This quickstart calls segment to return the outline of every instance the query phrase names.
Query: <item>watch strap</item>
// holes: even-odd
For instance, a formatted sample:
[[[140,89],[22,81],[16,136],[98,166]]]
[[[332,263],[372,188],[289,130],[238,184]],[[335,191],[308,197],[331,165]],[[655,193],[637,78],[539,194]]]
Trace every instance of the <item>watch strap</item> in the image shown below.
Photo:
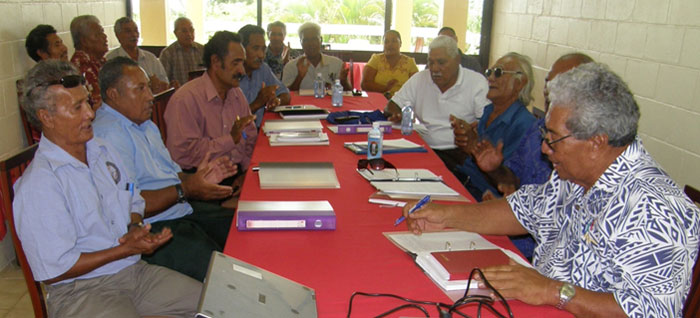
[[[182,203],[186,202],[186,199],[184,191],[181,184],[175,184],[175,188],[177,192],[177,203]]]
[[[560,287],[559,292],[559,297],[560,295],[559,303],[555,307],[561,310],[575,295],[575,287],[569,283],[565,283]]]

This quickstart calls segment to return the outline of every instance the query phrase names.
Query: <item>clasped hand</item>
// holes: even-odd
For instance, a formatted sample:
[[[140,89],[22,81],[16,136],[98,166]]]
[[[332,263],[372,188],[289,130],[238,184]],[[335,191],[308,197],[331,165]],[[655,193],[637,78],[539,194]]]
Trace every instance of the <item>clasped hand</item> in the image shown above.
[[[182,181],[183,189],[188,198],[192,198],[202,200],[213,200],[222,199],[230,196],[233,192],[232,187],[219,185],[221,181],[236,174],[237,172],[237,166],[232,162],[230,158],[226,156],[222,156],[210,161],[211,152],[207,152],[204,158],[198,167],[196,173],[184,177]]]
[[[151,254],[159,247],[171,239],[173,235],[169,227],[163,228],[161,232],[157,233],[150,233],[151,225],[147,224],[142,227],[135,226],[131,227],[127,233],[118,240],[119,244],[127,248],[129,252],[129,255],[144,254]]]

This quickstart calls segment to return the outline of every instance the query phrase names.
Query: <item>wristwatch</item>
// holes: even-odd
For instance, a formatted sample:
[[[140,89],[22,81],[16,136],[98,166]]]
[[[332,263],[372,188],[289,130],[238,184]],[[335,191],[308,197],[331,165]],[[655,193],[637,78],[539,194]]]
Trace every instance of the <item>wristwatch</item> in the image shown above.
[[[569,283],[565,283],[560,287],[559,292],[560,300],[556,307],[559,309],[563,309],[564,306],[575,296],[576,292],[575,287]]]
[[[181,184],[176,184],[175,187],[178,196],[177,201],[177,203],[182,203],[186,202],[186,199],[184,191]]]

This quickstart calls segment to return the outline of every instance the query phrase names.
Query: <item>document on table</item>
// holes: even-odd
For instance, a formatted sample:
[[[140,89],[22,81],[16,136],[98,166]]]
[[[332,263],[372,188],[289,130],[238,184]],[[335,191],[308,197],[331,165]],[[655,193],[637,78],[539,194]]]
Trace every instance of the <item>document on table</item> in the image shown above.
[[[298,121],[280,120],[266,120],[263,126],[263,132],[267,134],[285,132],[311,132],[315,131],[319,132],[323,130],[323,126],[319,120],[302,120]]]
[[[300,189],[323,188],[341,188],[332,162],[260,162],[258,171],[261,189]]]
[[[397,181],[401,182],[412,181],[442,181],[442,178],[436,175],[432,171],[425,169],[395,169],[397,170],[389,169],[368,171],[367,169],[357,169],[359,174],[369,181]]]
[[[378,190],[386,194],[396,194],[419,195],[455,196],[459,196],[459,193],[455,191],[443,183],[441,182],[432,182],[410,181],[405,182],[383,181],[375,181],[370,183]]]

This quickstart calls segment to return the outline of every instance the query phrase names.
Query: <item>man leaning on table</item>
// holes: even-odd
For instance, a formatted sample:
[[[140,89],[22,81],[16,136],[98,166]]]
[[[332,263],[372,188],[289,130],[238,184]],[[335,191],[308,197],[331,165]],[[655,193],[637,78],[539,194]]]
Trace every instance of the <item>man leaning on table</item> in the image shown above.
[[[117,150],[128,174],[134,178],[134,183],[145,200],[145,220],[155,230],[168,227],[172,230],[174,237],[170,243],[143,259],[149,263],[164,266],[202,281],[205,277],[212,251],[223,251],[235,210],[224,209],[219,204],[192,200],[221,200],[231,195],[232,187],[216,185],[222,180],[235,174],[237,169],[225,155],[209,161],[206,157],[194,174],[183,173],[180,168],[171,158],[163,142],[158,127],[150,120],[153,109],[153,96],[149,88],[147,75],[136,62],[126,57],[117,57],[108,61],[101,70],[99,75],[103,104],[96,112],[93,124],[95,135],[106,140]]]
[[[481,117],[484,107],[491,103],[486,97],[488,90],[488,85],[484,76],[460,66],[460,57],[456,42],[448,36],[439,36],[431,42],[428,55],[428,64],[426,69],[413,75],[391,99],[385,109],[385,113],[389,119],[395,122],[401,122],[401,109],[408,105],[413,106],[416,118],[427,127],[425,131],[418,130],[426,142],[450,168],[463,162],[466,157],[454,144],[454,136],[450,122],[450,114],[472,124]]]
[[[551,305],[568,311],[579,317],[680,317],[691,282],[693,267],[698,251],[700,211],[685,195],[645,150],[637,134],[639,109],[626,84],[606,67],[596,63],[587,63],[557,76],[548,86],[551,103],[545,124],[547,132],[540,147],[553,164],[555,171],[544,185],[526,185],[506,198],[474,205],[443,205],[431,204],[408,216],[408,227],[416,233],[450,227],[486,234],[505,235],[532,234],[538,242],[533,259],[534,270],[513,263],[484,269],[485,278],[506,297],[512,297],[533,305]],[[405,215],[413,204],[409,204],[404,210]]]
[[[246,59],[244,65],[245,73],[240,82],[240,87],[247,99],[251,112],[256,115],[256,127],[260,127],[266,108],[273,108],[280,105],[289,105],[290,97],[289,91],[273,73],[269,66],[263,60],[265,53],[265,31],[259,26],[247,24],[239,30],[239,35],[246,52]]]
[[[345,90],[351,90],[352,88],[347,79],[348,70],[345,66],[343,61],[335,57],[323,54],[321,51],[322,40],[321,33],[321,29],[319,25],[308,21],[299,27],[298,32],[304,54],[288,62],[283,69],[282,81],[289,90],[309,89],[313,89],[313,83],[316,78],[317,73],[321,73],[324,81],[328,84],[332,83],[332,80],[339,78]]]
[[[239,173],[234,182],[234,196],[243,180],[243,174],[249,166],[258,131],[254,124],[255,117],[251,112],[247,101],[238,84],[245,72],[243,65],[245,60],[245,51],[237,34],[227,31],[218,31],[205,46],[203,61],[207,70],[203,75],[188,82],[177,90],[170,99],[164,115],[167,128],[167,140],[166,145],[173,159],[185,170],[194,170],[209,152],[212,159],[227,155],[234,163],[239,165]]]
[[[100,138],[94,138],[91,123],[95,116],[89,103],[85,80],[72,65],[62,60],[41,61],[29,71],[24,83],[25,96],[22,105],[31,123],[41,128],[43,134],[33,160],[15,186],[16,195],[13,202],[17,232],[35,279],[46,284],[48,313],[50,317],[125,317],[162,316],[193,317],[203,285],[193,279],[164,267],[149,265],[140,260],[140,254],[150,254],[173,237],[168,228],[153,234],[150,226],[141,224],[145,204],[139,190],[132,187],[132,179],[113,147]]]

